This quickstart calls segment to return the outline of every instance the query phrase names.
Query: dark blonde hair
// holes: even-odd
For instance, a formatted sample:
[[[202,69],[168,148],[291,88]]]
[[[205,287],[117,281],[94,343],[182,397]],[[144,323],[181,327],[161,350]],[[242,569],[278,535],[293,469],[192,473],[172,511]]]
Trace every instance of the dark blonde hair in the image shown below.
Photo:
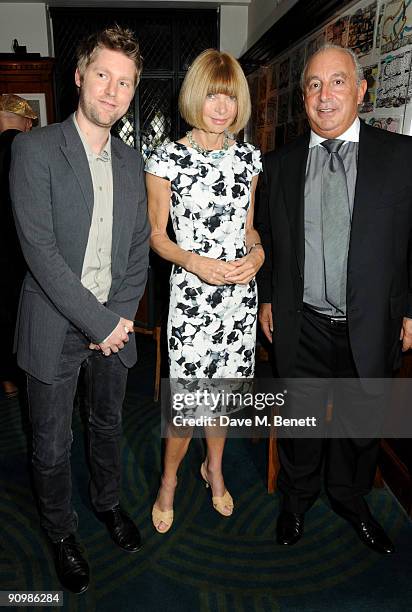
[[[135,62],[136,71],[135,86],[137,86],[143,65],[138,42],[133,32],[127,28],[122,28],[118,24],[99,32],[94,33],[79,43],[76,51],[77,63],[77,68],[82,79],[87,68],[94,59],[99,50],[106,49],[119,51]]]
[[[239,62],[230,54],[212,49],[208,49],[200,54],[189,68],[182,85],[179,97],[179,109],[183,118],[189,125],[201,129],[206,129],[203,120],[203,106],[208,94],[218,93],[237,97],[237,113],[234,123],[229,128],[231,132],[237,133],[244,127],[249,119],[251,111],[250,95],[247,81]]]

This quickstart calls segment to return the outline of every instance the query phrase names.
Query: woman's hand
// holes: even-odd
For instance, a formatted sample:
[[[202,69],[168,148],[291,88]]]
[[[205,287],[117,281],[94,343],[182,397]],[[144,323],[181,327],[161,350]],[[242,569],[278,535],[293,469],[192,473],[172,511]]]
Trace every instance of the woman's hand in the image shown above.
[[[231,270],[225,277],[226,283],[247,284],[253,279],[264,262],[265,257],[263,248],[254,247],[249,254],[231,263],[235,268],[235,270]]]
[[[237,267],[237,262],[226,262],[222,260],[206,257],[191,253],[189,257],[186,269],[197,276],[203,281],[209,284],[220,286],[229,284],[233,284],[232,281],[227,279],[227,275],[236,271]]]

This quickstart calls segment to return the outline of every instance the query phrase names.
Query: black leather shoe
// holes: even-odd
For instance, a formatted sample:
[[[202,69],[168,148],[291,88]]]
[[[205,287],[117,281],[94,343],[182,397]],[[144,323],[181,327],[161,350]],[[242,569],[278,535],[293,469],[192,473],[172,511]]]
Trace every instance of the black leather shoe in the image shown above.
[[[57,542],[53,542],[53,549],[55,560],[56,571],[59,579],[63,587],[71,592],[79,594],[85,592],[89,585],[89,567],[86,561],[82,556],[80,546],[76,541],[74,535],[70,535],[65,538]]]
[[[304,514],[282,511],[278,517],[277,526],[277,543],[283,545],[292,545],[300,540],[304,532]]]
[[[107,511],[97,513],[97,517],[106,525],[112,539],[119,547],[128,552],[134,553],[142,548],[141,537],[139,531],[129,516],[121,509],[120,505],[116,505],[115,507]]]
[[[358,524],[352,524],[361,542],[376,552],[383,554],[391,554],[395,552],[395,547],[381,526],[376,521],[370,522],[363,521]]]

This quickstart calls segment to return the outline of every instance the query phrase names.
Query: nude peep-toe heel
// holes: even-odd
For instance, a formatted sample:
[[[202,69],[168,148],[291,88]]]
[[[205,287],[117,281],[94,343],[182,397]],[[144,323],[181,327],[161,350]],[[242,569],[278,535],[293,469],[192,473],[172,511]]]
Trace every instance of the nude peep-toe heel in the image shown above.
[[[163,534],[167,532],[172,527],[174,517],[174,513],[173,509],[169,510],[163,511],[157,506],[157,498],[152,509],[152,521],[155,528],[159,533]],[[159,526],[162,521],[166,527],[164,530],[159,529]],[[176,486],[177,484],[177,478],[176,480]]]
[[[155,528],[159,533],[163,534],[167,532],[171,528],[173,521],[174,517],[174,513],[173,509],[171,510],[161,511],[157,506],[155,502],[152,509],[152,521]],[[159,529],[159,526],[162,521],[166,527],[164,530]]]
[[[234,505],[232,497],[226,488],[223,496],[212,496],[212,502],[214,509],[222,515],[227,517],[231,515],[233,511]],[[206,466],[202,462],[200,469],[201,476],[205,483],[206,488],[211,488],[207,477]],[[230,508],[230,513],[227,512],[226,508]]]

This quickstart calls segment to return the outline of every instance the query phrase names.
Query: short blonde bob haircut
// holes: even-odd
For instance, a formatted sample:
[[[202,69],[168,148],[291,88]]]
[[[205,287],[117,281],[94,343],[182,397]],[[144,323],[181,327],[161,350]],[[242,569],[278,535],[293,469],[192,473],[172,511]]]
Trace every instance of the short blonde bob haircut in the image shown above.
[[[237,114],[234,122],[229,128],[230,132],[237,133],[245,126],[249,119],[251,110],[250,94],[248,84],[240,64],[231,54],[211,49],[207,49],[198,56],[188,70],[181,88],[179,98],[179,110],[183,118],[189,125],[199,129],[206,129],[203,120],[203,106],[208,94],[221,94],[237,97]]]

